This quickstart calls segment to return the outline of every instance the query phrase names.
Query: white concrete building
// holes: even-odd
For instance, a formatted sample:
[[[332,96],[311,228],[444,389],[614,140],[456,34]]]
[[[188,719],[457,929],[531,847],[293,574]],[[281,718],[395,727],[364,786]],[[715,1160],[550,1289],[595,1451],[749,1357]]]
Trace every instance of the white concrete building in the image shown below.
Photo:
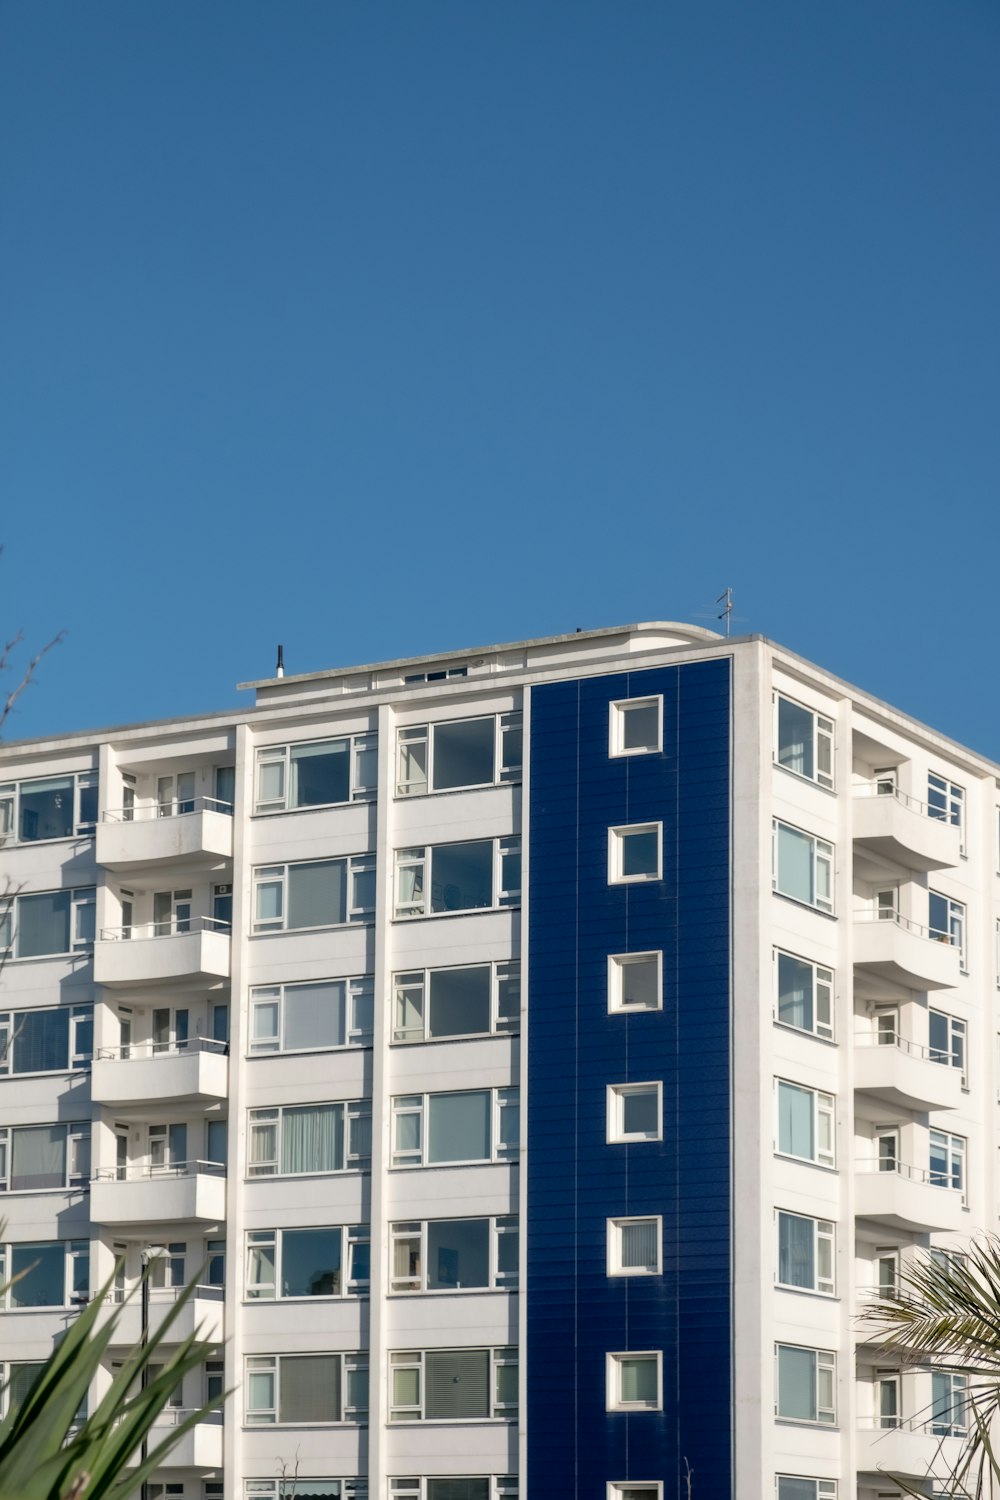
[[[149,1500],[277,1500],[284,1494],[352,1500],[686,1500],[689,1465],[695,1500],[882,1500],[926,1475],[937,1449],[958,1450],[965,1412],[956,1381],[929,1368],[900,1369],[858,1324],[858,1312],[918,1246],[952,1251],[997,1222],[1000,768],[769,641],[653,623],[253,683],[255,706],[232,712],[0,745],[0,874],[11,894],[0,932],[0,1202],[3,1274],[29,1271],[0,1305],[0,1380],[14,1401],[75,1311],[115,1273],[121,1351],[141,1334],[136,1284],[152,1254],[151,1326],[195,1274],[202,1285],[176,1331],[226,1337],[225,1354],[177,1392],[164,1426],[231,1385],[225,1417],[195,1425],[148,1488]]]

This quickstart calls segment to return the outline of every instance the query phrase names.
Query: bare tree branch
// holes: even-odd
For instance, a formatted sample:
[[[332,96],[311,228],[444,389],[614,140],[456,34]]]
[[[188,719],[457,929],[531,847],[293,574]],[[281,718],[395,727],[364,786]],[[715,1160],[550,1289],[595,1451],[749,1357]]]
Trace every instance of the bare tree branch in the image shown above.
[[[61,643],[65,637],[65,631],[61,630],[38,651],[29,661],[19,679],[7,693],[0,705],[0,734],[6,721],[11,714],[17,701],[32,682],[39,665],[48,652]],[[0,676],[12,670],[14,654],[24,641],[23,631],[19,630],[0,647]],[[3,554],[3,548],[0,544],[0,559]]]

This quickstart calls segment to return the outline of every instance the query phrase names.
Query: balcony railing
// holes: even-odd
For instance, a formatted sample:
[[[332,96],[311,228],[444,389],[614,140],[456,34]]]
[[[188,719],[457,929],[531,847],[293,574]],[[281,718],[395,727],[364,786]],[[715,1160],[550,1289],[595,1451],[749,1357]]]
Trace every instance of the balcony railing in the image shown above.
[[[178,1426],[196,1414],[199,1409],[195,1408],[168,1407],[162,1408],[155,1418],[155,1426]],[[223,1423],[223,1413],[221,1409],[217,1409],[202,1415],[199,1419],[199,1423],[221,1427]]]
[[[870,1031],[859,1031],[854,1034],[855,1045],[865,1047],[892,1047],[905,1055],[944,1066],[954,1066],[949,1053],[940,1048],[934,1048],[908,1039],[896,1032],[877,1033]]]
[[[100,939],[109,942],[128,941],[142,941],[154,938],[173,937],[200,932],[215,932],[227,937],[231,935],[231,922],[207,915],[198,917],[176,918],[138,923],[134,922],[125,926],[101,928]]]
[[[932,810],[927,803],[904,792],[899,788],[886,783],[876,782],[855,786],[853,790],[854,797],[859,798],[876,797],[890,799],[921,816],[939,818],[937,810]]]
[[[182,1286],[174,1287],[159,1287],[150,1285],[149,1298],[151,1304],[171,1304],[177,1301],[186,1288]],[[209,1301],[224,1301],[225,1289],[221,1286],[198,1283],[195,1289],[194,1298]],[[104,1298],[105,1303],[123,1307],[139,1286],[137,1282],[133,1288],[115,1288],[113,1292]]]
[[[97,1170],[91,1180],[97,1183],[146,1181],[158,1179],[174,1179],[201,1174],[222,1177],[227,1176],[227,1167],[225,1163],[196,1160],[161,1165],[121,1166]]]
[[[860,1174],[879,1174],[888,1177],[895,1176],[907,1181],[928,1185],[958,1194],[964,1198],[964,1190],[953,1185],[948,1179],[948,1172],[944,1169],[934,1169],[915,1166],[896,1160],[890,1163],[872,1158],[856,1160],[855,1169]]]
[[[953,941],[952,935],[948,932],[926,926],[888,907],[883,907],[878,909],[866,908],[857,909],[853,913],[853,919],[858,922],[871,922],[890,923],[910,934],[921,938],[950,945]]]
[[[224,1056],[228,1054],[228,1043],[204,1037],[195,1037],[190,1039],[167,1042],[154,1042],[132,1043],[118,1047],[98,1049],[96,1056],[97,1060],[116,1061],[146,1060],[152,1058],[164,1058],[201,1053],[211,1053]]]
[[[184,816],[203,811],[215,812],[227,816],[233,816],[233,803],[219,799],[205,796],[185,799],[174,799],[160,803],[137,804],[131,807],[105,810],[101,821],[109,823],[126,823]]]
[[[904,1432],[928,1435],[935,1437],[964,1437],[969,1429],[963,1420],[949,1420],[949,1414],[943,1414],[939,1417],[922,1417],[910,1418],[869,1415],[859,1417],[857,1425],[861,1429],[867,1431]]]

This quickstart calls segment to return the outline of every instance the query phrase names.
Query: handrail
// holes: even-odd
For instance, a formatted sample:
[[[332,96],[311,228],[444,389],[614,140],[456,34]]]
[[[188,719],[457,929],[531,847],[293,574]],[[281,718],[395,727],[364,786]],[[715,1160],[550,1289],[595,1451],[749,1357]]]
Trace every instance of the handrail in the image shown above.
[[[968,1430],[967,1425],[955,1420],[948,1420],[947,1416],[923,1418],[884,1417],[873,1414],[866,1414],[858,1417],[857,1424],[860,1429],[871,1431],[904,1431],[914,1433],[922,1433],[937,1437],[964,1436]]]
[[[882,922],[895,925],[912,934],[930,941],[940,942],[950,946],[958,946],[954,941],[951,933],[940,929],[932,928],[903,915],[896,910],[886,907],[877,909],[867,908],[858,908],[853,913],[853,919],[858,922]]]
[[[182,918],[174,917],[159,921],[135,922],[121,926],[101,928],[100,941],[144,941],[152,938],[173,937],[199,932],[217,932],[227,937],[231,935],[232,922],[211,916],[193,916]]]
[[[929,804],[903,791],[897,786],[891,786],[886,783],[872,782],[853,786],[853,797],[858,798],[881,797],[897,801],[902,806],[923,816],[936,816],[935,811],[930,808]]]
[[[200,1160],[192,1160],[178,1163],[170,1163],[159,1166],[147,1164],[140,1166],[130,1166],[98,1169],[92,1178],[92,1182],[137,1181],[186,1177],[201,1174],[224,1177],[228,1171],[225,1163]]]
[[[855,1166],[859,1173],[872,1174],[895,1175],[907,1180],[943,1188],[963,1195],[964,1189],[954,1188],[946,1179],[947,1171],[917,1167],[897,1160],[890,1165],[876,1158],[856,1159]]]
[[[223,1055],[228,1055],[228,1043],[205,1037],[195,1037],[184,1040],[169,1042],[135,1042],[117,1047],[101,1047],[96,1054],[97,1060],[122,1061],[175,1056],[185,1053],[208,1052]]]
[[[233,816],[233,803],[213,797],[199,796],[188,798],[172,798],[164,802],[137,803],[129,808],[105,809],[102,815],[102,821],[108,823],[126,823],[155,820],[190,815],[200,811],[213,811],[226,816]]]
[[[932,1061],[939,1065],[956,1067],[950,1053],[941,1048],[934,1048],[903,1037],[898,1032],[888,1033],[878,1033],[871,1031],[859,1031],[854,1034],[855,1045],[894,1048],[908,1055]]]
[[[199,1409],[167,1406],[161,1409],[154,1420],[154,1426],[177,1426],[196,1414]],[[223,1425],[223,1413],[220,1408],[206,1413],[199,1418],[199,1422],[214,1425]]]
[[[176,1287],[160,1287],[151,1285],[148,1290],[151,1303],[176,1302],[186,1289],[182,1286]],[[217,1285],[198,1283],[195,1288],[194,1295],[197,1300],[224,1301],[225,1288]],[[105,1303],[116,1306],[126,1306],[129,1292],[121,1289],[117,1289],[103,1299]]]

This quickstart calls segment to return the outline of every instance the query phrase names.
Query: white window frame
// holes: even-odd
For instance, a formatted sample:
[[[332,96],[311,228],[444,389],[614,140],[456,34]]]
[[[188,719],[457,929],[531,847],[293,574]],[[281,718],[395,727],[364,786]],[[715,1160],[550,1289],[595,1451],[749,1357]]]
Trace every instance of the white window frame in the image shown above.
[[[936,1064],[959,1070],[963,1089],[968,1087],[969,1028],[966,1021],[933,1005],[928,1005],[928,1026],[931,1016],[937,1016],[946,1023],[947,1033],[947,1048],[944,1050],[928,1045],[928,1058]],[[960,1039],[961,1043],[960,1049],[962,1060],[960,1068],[954,1061],[956,1039]]]
[[[479,1293],[512,1291],[518,1288],[518,1270],[508,1273],[499,1271],[499,1241],[506,1236],[518,1237],[519,1230],[517,1215],[471,1215],[452,1218],[442,1216],[431,1219],[393,1222],[389,1227],[389,1296],[398,1296],[420,1294],[434,1297],[450,1296],[469,1291]],[[486,1286],[445,1288],[432,1288],[427,1285],[429,1264],[428,1243],[430,1224],[450,1223],[485,1222],[489,1225],[489,1261],[488,1280]],[[395,1249],[397,1244],[419,1241],[419,1272],[414,1276],[395,1275]]]
[[[789,1079],[777,1078],[775,1082],[775,1154],[786,1160],[807,1162],[829,1168],[836,1168],[836,1096]],[[784,1150],[780,1147],[780,1094],[783,1086],[811,1095],[813,1116],[813,1137],[816,1153],[814,1157],[803,1157]],[[829,1151],[824,1150],[821,1143],[824,1121],[828,1127]]]
[[[501,713],[474,714],[460,718],[430,721],[413,725],[401,725],[397,728],[395,767],[395,797],[400,798],[434,795],[445,795],[466,790],[518,782],[522,779],[523,763],[523,717],[519,710]],[[494,724],[494,774],[492,780],[439,789],[434,786],[435,762],[435,740],[438,729],[459,724],[482,722],[492,720]],[[420,746],[424,747],[424,776],[405,774],[407,756]]]
[[[607,1273],[609,1277],[662,1276],[662,1215],[640,1215],[607,1219]],[[622,1229],[637,1224],[651,1224],[655,1226],[657,1256],[655,1266],[624,1266],[622,1262]]]
[[[804,1480],[811,1482],[816,1486],[814,1500],[837,1500],[837,1480],[814,1478],[810,1476],[786,1474],[776,1474],[775,1500],[782,1500],[781,1491],[781,1481],[786,1478],[800,1483]],[[897,1495],[894,1500],[902,1500]]]
[[[286,1500],[291,1493],[287,1486],[289,1481],[278,1479],[246,1479],[244,1483],[243,1494],[244,1500]],[[325,1475],[308,1479],[309,1486],[329,1486],[335,1483],[340,1485],[340,1500],[368,1500],[369,1494],[368,1480],[364,1478],[330,1478]],[[208,1500],[208,1488],[206,1484],[206,1500]],[[221,1500],[222,1492],[221,1487],[218,1492]]]
[[[663,1137],[663,1080],[643,1080],[632,1082],[607,1085],[607,1112],[606,1141],[610,1144],[661,1141]],[[646,1094],[655,1090],[657,1105],[657,1134],[625,1134],[623,1122],[623,1100],[630,1095]]]
[[[518,1117],[520,1099],[518,1087],[495,1087],[487,1088],[431,1091],[423,1094],[397,1095],[391,1098],[390,1166],[392,1170],[423,1168],[437,1169],[470,1164],[507,1163],[517,1161],[520,1154],[520,1140],[510,1143],[501,1140],[502,1112],[512,1111],[515,1121]],[[427,1159],[429,1147],[429,1102],[432,1098],[465,1093],[490,1094],[490,1156],[432,1162]],[[397,1148],[396,1124],[403,1116],[417,1116],[419,1120],[419,1146]]]
[[[17,1126],[0,1126],[0,1194],[8,1196],[35,1196],[42,1193],[61,1192],[88,1187],[90,1182],[91,1121],[63,1122],[41,1122]],[[58,1186],[39,1188],[10,1188],[14,1135],[20,1129],[35,1129],[50,1125],[63,1129],[65,1145],[65,1173],[63,1183]],[[85,1163],[86,1170],[82,1169],[81,1162]]]
[[[836,1297],[836,1222],[831,1219],[822,1219],[777,1207],[774,1211],[775,1241],[775,1261],[774,1282],[776,1287],[793,1292],[831,1297]],[[814,1283],[811,1287],[780,1280],[780,1222],[783,1217],[799,1220],[812,1226]],[[825,1244],[828,1248],[831,1273],[829,1279],[820,1276],[820,1249]]]
[[[663,1007],[663,950],[649,950],[640,952],[612,954],[608,956],[608,1013],[639,1014],[661,1011]],[[648,963],[652,960],[656,964],[656,1003],[652,1006],[624,1003],[622,999],[624,971],[629,965]]]
[[[435,1425],[462,1425],[487,1421],[516,1421],[518,1404],[502,1401],[498,1395],[498,1370],[503,1367],[518,1367],[518,1346],[500,1346],[492,1347],[479,1345],[452,1349],[389,1350],[388,1363],[388,1396],[386,1421],[390,1425],[419,1423],[430,1421]],[[443,1419],[423,1417],[426,1394],[426,1355],[431,1354],[487,1353],[489,1357],[489,1415]],[[418,1400],[414,1403],[395,1403],[393,1396],[393,1375],[396,1370],[416,1371],[418,1376]]]
[[[373,756],[377,750],[377,736],[374,732],[362,731],[271,746],[259,746],[256,751],[254,771],[254,816],[264,816],[279,813],[297,813],[321,810],[326,807],[344,806],[354,802],[374,800],[377,793],[377,759],[374,764],[375,782],[369,784],[360,774],[366,756]],[[289,805],[291,752],[307,746],[315,749],[338,743],[349,743],[350,775],[349,797],[343,802]],[[261,773],[264,766],[281,766],[281,796],[269,798],[261,796]]]
[[[521,897],[521,840],[519,835],[440,842],[421,846],[398,848],[394,851],[393,916],[395,920],[433,919],[437,920],[471,912],[479,913],[519,905]],[[434,911],[429,908],[433,897],[434,871],[434,856],[437,849],[452,848],[470,844],[493,844],[491,904],[487,906],[464,907],[441,911]],[[400,875],[407,869],[420,870],[420,896],[403,900],[400,893]],[[516,864],[518,877],[516,885],[508,889],[503,877],[504,868],[513,860]]]
[[[29,1010],[0,1011],[0,1078],[26,1078],[82,1071],[92,1062],[93,1048],[81,1049],[79,1042],[79,1033],[88,1020],[93,1029],[94,1004],[82,1004],[69,1007],[40,1007]],[[15,1072],[12,1065],[16,1057],[20,1017],[57,1011],[68,1011],[67,1065],[52,1069]]]
[[[92,951],[95,937],[96,886],[42,891],[25,891],[16,893],[0,904],[0,958],[5,962],[34,962],[55,957],[67,957]],[[38,896],[63,894],[65,889],[70,898],[69,948],[21,956],[18,950],[19,914],[22,902]],[[85,918],[89,911],[90,919]]]
[[[835,790],[835,726],[832,718],[782,692],[775,692],[773,696],[773,761],[776,767],[789,774],[828,790]],[[782,762],[780,758],[779,713],[782,699],[812,717],[812,754],[815,774],[811,777]],[[820,769],[821,748],[824,744],[827,750],[830,768],[828,773]]]
[[[247,1041],[247,1056],[254,1058],[317,1052],[339,1051],[372,1045],[374,997],[374,980],[372,976],[361,975],[342,978],[325,978],[295,983],[251,987],[249,998],[249,1021]],[[342,1043],[302,1048],[284,1047],[285,1001],[287,993],[298,988],[318,984],[343,984],[345,988],[345,1038]],[[256,1011],[277,1006],[277,1035],[272,1044],[270,1038],[257,1039],[255,1035]]]
[[[89,770],[27,778],[0,784],[0,846],[29,846],[62,842],[93,836],[98,816],[96,810],[94,820],[82,819],[81,792],[99,787],[98,770]],[[19,835],[21,816],[20,802],[23,791],[40,783],[67,780],[74,782],[71,791],[73,801],[72,827],[69,833],[52,838],[22,840]]]
[[[279,1418],[281,1403],[281,1366],[283,1361],[317,1356],[340,1359],[340,1413],[338,1417],[321,1422],[311,1418],[307,1426],[337,1426],[362,1424],[367,1420],[368,1408],[350,1408],[347,1399],[349,1375],[364,1370],[369,1372],[369,1357],[367,1351],[310,1350],[302,1353],[265,1354],[245,1357],[245,1372],[243,1418],[245,1427],[292,1427],[303,1425],[298,1421],[281,1422]],[[251,1375],[270,1373],[273,1381],[274,1405],[252,1409],[249,1404]],[[254,1411],[262,1414],[255,1418]]]
[[[943,1143],[947,1156],[946,1181],[929,1164],[928,1179],[930,1185],[944,1188],[959,1192],[965,1204],[968,1180],[968,1138],[950,1131],[934,1128],[929,1131],[928,1143],[929,1161],[930,1163],[930,1148],[936,1136]],[[957,1175],[959,1182],[954,1180]]]
[[[608,884],[613,885],[643,884],[663,879],[663,825],[659,820],[641,823],[620,825],[608,829]],[[655,832],[657,844],[656,871],[625,875],[623,872],[625,844],[629,837],[649,834]]]
[[[355,1251],[362,1246],[370,1246],[370,1227],[366,1224],[356,1225],[301,1225],[249,1230],[245,1234],[245,1274],[243,1302],[250,1305],[266,1302],[286,1302],[292,1304],[335,1301],[369,1295],[370,1278],[355,1276]],[[299,1228],[339,1233],[341,1240],[341,1291],[308,1297],[286,1296],[281,1290],[283,1285],[282,1260],[284,1235]],[[266,1248],[273,1248],[274,1283],[251,1280],[251,1265],[254,1253]]]
[[[663,1482],[650,1480],[623,1480],[619,1481],[608,1481],[607,1486],[607,1500],[620,1500],[631,1491],[637,1489],[645,1490],[648,1494],[643,1500],[662,1500],[663,1494]]]
[[[608,1352],[606,1356],[606,1411],[613,1412],[663,1411],[663,1357],[662,1350],[639,1349],[635,1350]],[[657,1396],[654,1402],[626,1402],[621,1399],[621,1378],[622,1360],[655,1360],[657,1379]]]
[[[14,1242],[10,1241],[0,1242],[0,1312],[17,1312],[74,1308],[89,1300],[89,1277],[90,1243],[88,1239],[47,1240],[35,1238],[27,1241]],[[18,1307],[12,1305],[10,1279],[13,1275],[13,1252],[27,1246],[31,1249],[60,1245],[63,1252],[63,1298],[61,1303],[30,1304]],[[74,1291],[76,1261],[85,1258],[88,1263],[88,1293],[78,1293]]]
[[[806,1035],[812,1035],[824,1040],[833,1041],[835,1037],[835,974],[832,968],[776,946],[772,951],[773,983],[773,1016],[775,1024]],[[785,957],[810,968],[812,976],[812,1004],[813,1024],[812,1028],[798,1026],[793,1022],[782,1017],[780,1013],[780,957]],[[827,995],[828,1022],[820,1021],[821,995],[824,990]]]
[[[965,791],[963,787],[954,783],[944,774],[928,770],[927,789],[927,813],[930,818],[944,822],[959,829],[960,841],[960,853],[964,856],[966,852],[965,835]]]
[[[391,1044],[396,1045],[411,1045],[428,1042],[460,1040],[465,1037],[518,1033],[520,1026],[520,996],[521,966],[517,960],[453,965],[440,965],[422,969],[401,970],[392,974],[391,1013]],[[427,1026],[432,975],[471,968],[490,968],[490,1030],[433,1036],[428,1033]],[[420,994],[420,1012],[423,1024],[420,1030],[399,1024],[399,1004],[404,994]],[[501,988],[505,985],[515,986],[517,994],[517,1008],[503,1011],[501,1007]]]
[[[662,753],[663,743],[663,694],[656,694],[613,701],[609,704],[609,754],[611,758],[629,757],[637,755]],[[657,735],[655,745],[625,748],[624,743],[625,718],[630,710],[650,708],[655,707],[657,711]]]
[[[774,1409],[777,1420],[798,1426],[832,1429],[837,1426],[836,1398],[837,1394],[837,1357],[835,1351],[809,1346],[793,1344],[779,1339],[774,1345],[775,1387]],[[806,1418],[783,1415],[779,1409],[780,1383],[779,1371],[780,1361],[780,1351],[785,1348],[809,1352],[815,1357],[816,1385],[817,1398],[815,1418]],[[821,1369],[829,1373],[834,1405],[828,1407],[821,1406],[819,1398],[819,1377]],[[821,1413],[830,1413],[827,1418]]]
[[[783,819],[772,818],[772,889],[777,894],[809,909],[832,915],[835,910],[835,846],[828,841]],[[783,827],[808,840],[811,846],[812,882],[815,898],[811,903],[796,893],[782,890],[779,884],[779,870],[778,853],[779,847],[778,830]],[[820,895],[822,883],[820,876],[824,871],[830,895],[828,899]]]
[[[304,1101],[300,1104],[252,1108],[248,1111],[247,1154],[246,1176],[248,1180],[339,1175],[344,1172],[370,1171],[371,1160],[370,1153],[360,1154],[351,1142],[354,1127],[359,1123],[368,1122],[370,1139],[371,1125],[371,1099],[348,1101],[331,1100]],[[301,1173],[281,1172],[283,1123],[285,1111],[319,1106],[340,1108],[343,1115],[344,1164],[340,1167],[321,1171],[309,1169]],[[251,1144],[255,1130],[264,1130],[274,1128],[275,1152],[273,1157],[262,1157],[253,1162]],[[263,1170],[272,1162],[274,1170]]]
[[[945,903],[947,928],[933,927],[930,922],[930,911],[928,911],[928,928],[933,940],[947,943],[958,949],[960,969],[963,973],[967,972],[967,940],[968,934],[967,921],[968,909],[965,903],[959,901],[937,890],[928,889],[928,906],[930,906],[930,899],[933,895]]]
[[[309,861],[292,861],[282,864],[254,866],[253,873],[252,912],[252,934],[256,936],[286,931],[303,932],[333,929],[359,923],[371,923],[374,919],[375,906],[362,906],[357,901],[357,878],[375,874],[377,856],[367,853]],[[299,868],[311,864],[334,864],[345,864],[347,884],[346,920],[312,927],[288,927],[288,872],[293,868]],[[277,917],[261,919],[257,917],[259,890],[270,884],[280,889],[280,913]]]
[[[428,1485],[440,1478],[489,1478],[491,1500],[518,1500],[518,1476],[489,1476],[485,1475],[459,1476],[429,1475],[431,1476],[395,1477],[389,1478],[389,1500],[427,1500],[429,1493]],[[350,1496],[345,1496],[345,1500],[350,1500]]]

